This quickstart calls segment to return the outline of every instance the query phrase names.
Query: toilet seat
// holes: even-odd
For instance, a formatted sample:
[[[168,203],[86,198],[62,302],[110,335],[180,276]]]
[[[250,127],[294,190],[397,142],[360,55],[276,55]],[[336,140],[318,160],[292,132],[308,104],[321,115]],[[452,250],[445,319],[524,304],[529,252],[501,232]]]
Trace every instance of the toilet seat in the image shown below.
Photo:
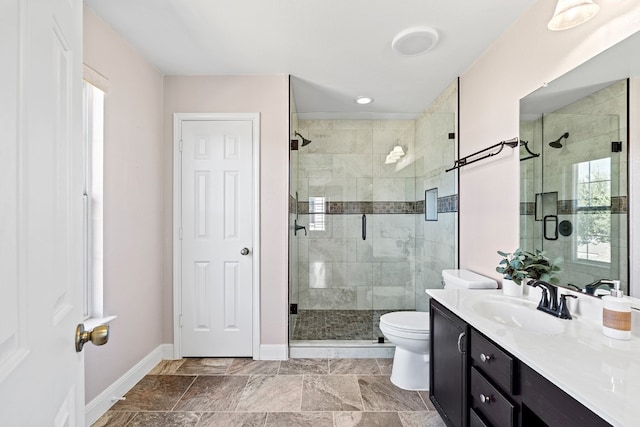
[[[424,334],[428,335],[430,330],[430,321],[428,312],[404,311],[398,311],[385,314],[380,317],[380,325],[398,332],[417,334],[417,335]]]

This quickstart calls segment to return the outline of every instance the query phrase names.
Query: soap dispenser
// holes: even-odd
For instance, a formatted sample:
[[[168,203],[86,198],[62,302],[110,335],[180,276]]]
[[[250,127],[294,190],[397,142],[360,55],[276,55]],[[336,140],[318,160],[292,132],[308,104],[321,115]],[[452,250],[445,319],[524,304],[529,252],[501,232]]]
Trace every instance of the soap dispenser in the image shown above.
[[[611,294],[602,297],[603,307],[603,334],[614,339],[625,340],[631,340],[631,301],[625,297],[622,290],[620,290],[620,280],[613,280],[614,287],[611,291]]]

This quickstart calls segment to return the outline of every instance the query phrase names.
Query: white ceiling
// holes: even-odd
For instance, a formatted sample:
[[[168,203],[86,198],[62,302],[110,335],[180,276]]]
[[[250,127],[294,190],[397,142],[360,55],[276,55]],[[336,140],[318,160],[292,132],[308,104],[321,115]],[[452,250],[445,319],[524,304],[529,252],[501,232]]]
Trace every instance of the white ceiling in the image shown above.
[[[535,0],[145,0],[85,0],[85,5],[91,8],[125,38],[164,75],[248,75],[291,74],[297,109],[299,113],[358,113],[373,116],[385,113],[418,113],[424,110],[441,92],[470,66]],[[391,41],[397,33],[412,26],[431,26],[439,32],[440,38],[437,46],[425,55],[404,58],[391,50]],[[363,108],[352,101],[359,95],[372,96],[376,102]],[[549,1],[550,15],[556,2]]]

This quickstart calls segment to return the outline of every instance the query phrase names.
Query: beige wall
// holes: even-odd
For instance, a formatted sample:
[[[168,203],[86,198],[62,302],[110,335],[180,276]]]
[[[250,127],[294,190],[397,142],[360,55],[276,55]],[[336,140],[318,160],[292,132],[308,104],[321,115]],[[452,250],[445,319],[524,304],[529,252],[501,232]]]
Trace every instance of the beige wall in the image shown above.
[[[105,98],[104,183],[104,314],[119,316],[112,323],[109,343],[102,347],[86,346],[86,402],[90,401],[163,343],[162,242],[162,182],[162,76],[154,69],[125,41],[91,11],[85,8],[84,19],[84,63],[108,78],[108,88]]]
[[[460,77],[460,155],[464,156],[504,140],[517,136],[519,131],[519,99],[580,64],[638,30],[640,26],[640,4],[631,1],[601,0],[601,13],[582,26],[561,32],[549,32],[545,26],[553,12],[555,2],[539,0],[509,29]],[[499,279],[495,267],[499,259],[496,250],[512,251],[519,246],[519,151],[508,149],[508,153],[462,168],[460,176],[460,266]]]
[[[289,84],[287,75],[270,76],[212,76],[192,77],[166,76],[164,82],[163,142],[164,164],[164,204],[162,208],[164,215],[164,315],[163,334],[165,343],[173,343],[173,320],[172,235],[173,137],[173,113],[260,113],[260,149],[261,187],[260,191],[261,217],[260,221],[261,259],[261,344],[286,346],[288,342],[287,332],[288,270],[288,219],[289,107]]]

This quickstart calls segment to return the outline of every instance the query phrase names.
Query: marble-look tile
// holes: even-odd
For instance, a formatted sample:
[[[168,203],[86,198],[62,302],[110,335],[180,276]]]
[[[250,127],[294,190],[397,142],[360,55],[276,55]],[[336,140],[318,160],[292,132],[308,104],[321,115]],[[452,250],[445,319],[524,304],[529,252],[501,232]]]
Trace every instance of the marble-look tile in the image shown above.
[[[382,375],[390,376],[392,372],[393,363],[393,359],[391,358],[386,358],[384,359],[376,359],[379,368]]]
[[[196,426],[201,415],[197,413],[181,412],[139,412],[127,426],[128,427],[183,427]]]
[[[191,386],[182,397],[174,409],[177,411],[233,411],[236,407],[244,389],[249,379],[249,376],[233,376],[226,375],[222,376],[198,376]]]
[[[377,376],[358,376],[358,381],[362,395],[365,411],[424,411],[427,409],[425,404],[417,392],[400,389],[391,383],[390,379],[385,376],[379,375]]]
[[[335,418],[335,427],[403,427],[403,424],[397,412],[337,412],[334,414]]]
[[[184,363],[185,359],[180,359],[176,360],[161,360],[149,373],[149,375],[174,375],[181,366]]]
[[[263,412],[212,412],[212,413],[203,413],[197,427],[264,427],[267,414]]]
[[[429,391],[418,391],[419,394],[425,403],[428,410],[431,411],[436,411],[436,409],[429,397]]]
[[[118,402],[112,407],[112,410],[121,411],[167,411],[171,410],[194,380],[195,377],[183,375],[147,375],[140,381],[125,395],[126,399]]]
[[[232,358],[189,358],[184,360],[184,363],[178,368],[177,372],[178,374],[201,375],[220,375],[225,374],[228,368],[231,364],[233,360]]]
[[[137,412],[122,412],[110,410],[100,417],[91,427],[117,427],[124,426],[133,419]]]
[[[331,359],[329,362],[329,371],[331,375],[347,374],[351,374],[355,375],[359,374],[366,375],[380,375],[381,372],[375,359]],[[370,323],[367,327],[372,328]]]
[[[310,289],[307,308],[313,308],[324,309],[327,307],[331,307],[344,310],[353,309],[357,306],[357,289],[353,288],[333,288],[329,289]]]
[[[437,412],[431,412],[414,411],[410,412],[397,412],[400,418],[404,427],[445,427],[446,425]]]
[[[306,359],[302,358],[300,359],[290,359],[286,361],[282,361],[280,364],[280,368],[278,372],[279,375],[290,375],[313,374],[329,374],[328,359]]]
[[[333,427],[333,412],[274,412],[268,414],[265,427],[289,427],[293,426],[300,427]]]
[[[249,381],[237,406],[236,411],[289,412],[300,411],[300,405],[302,393],[302,375],[279,375],[275,376],[259,375],[255,375],[250,377]]]
[[[280,363],[279,361],[267,361],[255,360],[248,358],[235,358],[227,370],[227,375],[272,375],[277,374]]]
[[[304,375],[301,407],[302,411],[362,411],[362,401],[356,375],[335,376],[331,375]]]

